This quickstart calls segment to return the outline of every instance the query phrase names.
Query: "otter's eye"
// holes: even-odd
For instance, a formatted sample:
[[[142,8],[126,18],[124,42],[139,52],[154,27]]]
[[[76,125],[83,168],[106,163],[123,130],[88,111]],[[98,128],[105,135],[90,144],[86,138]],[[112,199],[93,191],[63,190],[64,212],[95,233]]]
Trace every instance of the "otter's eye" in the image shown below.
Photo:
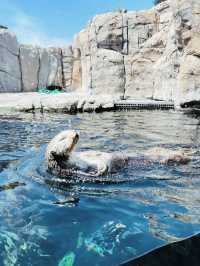
[[[51,151],[51,155],[54,156],[56,156],[56,152],[55,151]]]

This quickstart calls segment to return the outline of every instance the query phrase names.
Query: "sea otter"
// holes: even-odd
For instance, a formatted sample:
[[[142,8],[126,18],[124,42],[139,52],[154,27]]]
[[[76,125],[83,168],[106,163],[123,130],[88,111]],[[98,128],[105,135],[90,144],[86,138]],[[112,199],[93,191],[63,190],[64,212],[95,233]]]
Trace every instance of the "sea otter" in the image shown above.
[[[143,154],[137,155],[127,155],[122,152],[114,152],[114,153],[95,151],[88,151],[78,152],[74,151],[74,148],[77,143],[79,139],[79,135],[77,131],[73,130],[67,130],[60,133],[51,140],[47,147],[45,156],[48,169],[51,173],[57,176],[62,177],[68,177],[73,174],[89,176],[100,176],[118,171],[130,163],[131,165],[137,164],[146,165],[154,163],[167,164],[185,164],[189,162],[191,153],[190,151],[184,150],[173,151],[165,148],[157,147],[149,150]]]

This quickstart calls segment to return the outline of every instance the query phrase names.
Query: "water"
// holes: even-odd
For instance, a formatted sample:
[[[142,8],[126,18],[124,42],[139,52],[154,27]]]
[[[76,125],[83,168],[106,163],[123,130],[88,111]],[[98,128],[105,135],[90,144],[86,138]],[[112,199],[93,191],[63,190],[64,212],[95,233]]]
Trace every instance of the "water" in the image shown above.
[[[97,114],[83,114],[72,116],[64,114],[47,115],[34,115],[30,114],[6,117],[0,117],[0,189],[0,252],[0,265],[5,266],[44,266],[97,265],[109,266],[116,265],[152,249],[193,234],[200,231],[200,173],[199,169],[200,143],[200,119],[179,113],[173,112],[139,112],[121,112]],[[155,146],[161,146],[175,149],[189,147],[198,151],[190,165],[171,167],[155,165],[145,168],[130,167],[110,177],[114,181],[107,184],[97,184],[90,182],[75,181],[70,184],[49,182],[52,177],[45,172],[44,153],[46,145],[51,138],[62,130],[68,128],[77,129],[80,133],[79,150],[94,149],[105,151],[117,151],[121,150],[125,152],[142,151]],[[6,185],[15,182],[12,188]]]

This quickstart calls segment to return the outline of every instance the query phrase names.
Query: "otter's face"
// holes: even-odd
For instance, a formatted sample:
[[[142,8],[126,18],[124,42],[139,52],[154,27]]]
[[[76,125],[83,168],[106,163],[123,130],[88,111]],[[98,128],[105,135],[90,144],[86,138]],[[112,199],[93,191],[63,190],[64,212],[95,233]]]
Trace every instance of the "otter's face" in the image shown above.
[[[47,157],[49,153],[50,154],[54,156],[68,157],[79,139],[79,133],[74,130],[67,130],[60,133],[52,139],[47,148]]]
[[[79,139],[79,135],[78,132],[74,131],[69,131],[71,132],[68,132],[67,138],[68,140],[71,139],[71,145],[68,147],[69,151],[70,152],[71,152],[77,143]]]

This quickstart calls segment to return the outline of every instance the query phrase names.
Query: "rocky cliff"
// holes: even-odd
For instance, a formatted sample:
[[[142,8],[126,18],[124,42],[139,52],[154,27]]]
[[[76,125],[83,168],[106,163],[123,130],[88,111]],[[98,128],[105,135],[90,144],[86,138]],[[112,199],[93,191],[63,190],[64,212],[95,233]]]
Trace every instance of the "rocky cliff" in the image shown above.
[[[39,88],[44,88],[52,86],[59,87],[67,89],[71,88],[72,84],[73,51],[71,46],[67,46],[62,48],[44,48],[25,45],[20,45],[17,41],[16,36],[7,29],[1,27],[0,32],[0,92],[31,92],[35,91]]]
[[[143,99],[147,98],[159,100],[169,100],[174,101],[177,105],[187,102],[200,100],[200,73],[199,69],[200,59],[200,2],[193,0],[173,0],[169,1],[164,1],[150,10],[137,12],[132,11],[128,12],[125,10],[96,16],[88,25],[85,29],[76,36],[74,45],[79,48],[81,52],[83,89],[91,88],[96,93],[119,93],[125,98]]]
[[[1,28],[0,31],[0,91],[5,92],[17,92],[21,91],[21,74],[19,62],[19,46],[15,35],[11,33],[6,29]]]
[[[55,86],[64,87],[66,91],[89,92],[95,95],[103,94],[119,96],[123,98],[167,100],[174,101],[178,105],[190,102],[200,101],[200,3],[195,0],[167,0],[146,11],[128,11],[124,10],[98,15],[89,22],[85,29],[75,36],[73,45],[62,48],[52,48],[46,49],[37,47],[23,46],[18,44],[15,36],[4,29],[0,29],[0,92],[11,91],[15,92],[22,91],[34,91],[41,87]]]

